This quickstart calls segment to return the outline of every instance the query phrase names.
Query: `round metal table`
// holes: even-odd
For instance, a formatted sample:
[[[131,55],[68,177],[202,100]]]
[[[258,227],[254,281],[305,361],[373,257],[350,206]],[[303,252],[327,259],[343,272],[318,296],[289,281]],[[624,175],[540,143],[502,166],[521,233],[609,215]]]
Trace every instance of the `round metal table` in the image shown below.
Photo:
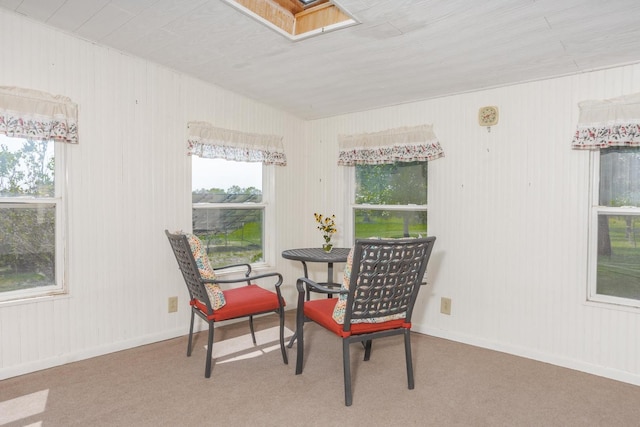
[[[327,282],[321,284],[334,289],[339,290],[340,284],[334,283],[333,278],[333,263],[346,262],[349,254],[350,248],[334,248],[328,253],[321,248],[305,248],[284,250],[282,253],[282,258],[299,261],[303,264],[304,278],[309,278],[308,273],[307,262],[323,263],[327,263],[328,267],[327,274]],[[297,336],[297,330],[291,338],[287,347],[291,348]],[[310,300],[310,288],[306,285],[306,299]],[[328,298],[332,297],[332,293],[327,293]],[[324,293],[316,290],[315,292]]]
[[[328,253],[321,248],[310,248],[290,249],[282,252],[282,258],[299,261],[302,263],[304,271],[304,277],[309,279],[308,274],[307,262],[322,263],[327,263],[327,282],[320,283],[328,287],[339,288],[341,284],[336,284],[333,279],[333,264],[335,263],[346,262],[350,249],[350,248],[334,248]],[[309,298],[309,294],[307,291],[307,299]]]

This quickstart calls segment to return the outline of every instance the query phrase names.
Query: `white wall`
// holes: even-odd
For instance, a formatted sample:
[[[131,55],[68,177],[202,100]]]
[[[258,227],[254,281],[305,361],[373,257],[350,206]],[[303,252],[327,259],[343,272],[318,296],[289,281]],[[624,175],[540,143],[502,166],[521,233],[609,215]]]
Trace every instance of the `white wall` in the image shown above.
[[[277,254],[285,248],[320,245],[312,214],[316,211],[337,214],[339,228],[347,215],[344,168],[337,167],[337,135],[376,131],[407,125],[432,123],[447,156],[429,164],[429,232],[438,238],[428,274],[431,285],[423,290],[414,321],[418,331],[529,357],[634,383],[640,385],[639,313],[585,302],[589,154],[569,149],[580,100],[607,98],[640,91],[640,64],[306,122],[165,68],[69,36],[0,10],[0,51],[4,57],[0,73],[0,85],[14,85],[69,96],[80,106],[80,145],[69,147],[69,199],[70,295],[62,298],[0,305],[0,378],[185,334],[188,328],[187,294],[162,230],[190,227],[189,162],[185,155],[186,122],[201,119],[222,127],[283,135],[289,166],[277,169]],[[285,275],[287,300],[294,306],[293,282],[302,272],[298,263],[277,258],[276,269]],[[489,132],[476,124],[477,109],[485,104],[500,106],[500,123]],[[181,303],[179,313],[166,313],[167,297],[178,294]],[[452,297],[452,316],[439,314],[440,296]],[[337,244],[351,244],[350,239],[339,235]],[[313,268],[313,274],[325,274],[321,268]]]
[[[423,308],[415,313],[415,330],[442,337],[524,356],[633,383],[640,384],[640,315],[637,309],[623,309],[586,302],[587,236],[589,197],[589,153],[571,150],[570,144],[578,117],[578,103],[583,100],[609,98],[640,91],[640,64],[443,98],[314,121],[311,125],[313,142],[324,141],[330,145],[325,150],[337,156],[337,135],[378,131],[401,126],[431,123],[445,151],[445,157],[429,163],[429,233],[438,237],[428,271],[429,287],[422,292],[420,302]],[[333,195],[325,195],[323,210],[345,212],[341,173],[327,176],[327,189],[337,188]],[[489,132],[476,124],[478,107],[496,104],[500,109],[500,123]],[[440,297],[452,297],[451,316],[440,314]]]
[[[164,233],[165,229],[191,229],[190,188],[190,161],[186,154],[187,121],[204,120],[221,127],[259,133],[282,135],[286,144],[304,141],[304,121],[229,92],[148,62],[86,42],[12,14],[0,10],[0,85],[24,87],[67,96],[79,105],[79,145],[68,147],[68,196],[69,296],[0,304],[0,379],[84,358],[186,334],[189,326],[188,295]],[[167,314],[167,298],[179,295],[179,312]],[[277,168],[277,183],[292,176],[288,168]],[[286,228],[287,218],[278,216],[278,228]]]

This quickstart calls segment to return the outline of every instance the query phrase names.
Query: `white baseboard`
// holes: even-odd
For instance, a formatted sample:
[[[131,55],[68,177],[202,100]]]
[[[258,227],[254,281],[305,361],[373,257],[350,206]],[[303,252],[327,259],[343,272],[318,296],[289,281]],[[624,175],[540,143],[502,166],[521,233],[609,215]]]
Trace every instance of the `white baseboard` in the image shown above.
[[[50,368],[115,352],[129,349],[186,335],[188,334],[188,322],[182,327],[176,328],[158,333],[135,338],[128,340],[108,344],[80,350],[76,352],[63,354],[51,358],[36,360],[3,368],[0,368],[0,380],[6,379]],[[196,317],[194,325],[194,333],[208,329],[207,323]],[[218,327],[237,322],[246,321],[246,319],[236,319],[217,323],[216,326]]]
[[[0,369],[0,380],[22,375],[82,360],[132,348],[174,338],[188,334],[183,327],[166,331],[156,334],[139,337],[133,339],[85,349],[77,352],[64,354],[49,358],[29,362]]]
[[[502,343],[486,340],[476,337],[428,327],[413,323],[412,330],[419,333],[475,346],[501,352],[550,364],[607,378],[618,381],[640,386],[640,375],[614,369],[609,367],[587,363],[583,361],[572,359],[537,351],[533,349],[514,346]]]

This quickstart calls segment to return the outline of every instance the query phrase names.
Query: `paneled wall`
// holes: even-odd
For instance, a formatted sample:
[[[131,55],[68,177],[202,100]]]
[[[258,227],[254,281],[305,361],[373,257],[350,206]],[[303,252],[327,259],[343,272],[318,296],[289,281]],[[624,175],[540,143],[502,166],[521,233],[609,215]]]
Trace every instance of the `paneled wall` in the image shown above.
[[[0,73],[0,85],[19,86],[70,96],[80,107],[80,145],[69,147],[69,296],[0,305],[0,379],[76,360],[185,334],[188,329],[187,295],[162,230],[190,227],[190,167],[185,152],[186,122],[201,119],[219,126],[251,132],[283,135],[289,165],[276,170],[277,233],[274,268],[283,273],[290,307],[295,303],[293,284],[302,273],[299,264],[277,256],[285,248],[320,245],[320,237],[313,222],[313,212],[336,213],[340,229],[348,215],[345,179],[348,169],[336,166],[339,134],[373,132],[406,125],[432,123],[447,156],[429,164],[429,232],[438,238],[428,273],[429,285],[423,289],[414,321],[417,331],[532,358],[633,383],[640,384],[640,313],[586,302],[587,217],[589,202],[589,153],[569,149],[581,100],[608,98],[640,91],[640,65],[631,65],[572,76],[522,84],[306,122],[253,101],[145,61],[67,35],[0,10],[0,50],[4,57]],[[489,132],[476,124],[477,109],[485,104],[500,106],[500,123]],[[178,294],[181,304],[178,313],[167,314],[167,297]],[[452,298],[452,315],[439,314],[440,297]],[[338,234],[337,244],[351,245],[350,237]],[[312,274],[323,275],[322,268],[312,268]]]
[[[570,144],[578,117],[578,103],[583,100],[609,98],[640,91],[640,65],[631,65],[606,70],[453,96],[320,120],[312,123],[311,139],[314,144],[330,144],[323,150],[337,155],[336,135],[377,131],[407,125],[431,123],[445,151],[445,157],[429,163],[429,233],[438,237],[428,272],[429,286],[423,290],[415,317],[415,329],[424,333],[524,356],[633,383],[640,384],[640,313],[635,309],[626,309],[586,302],[587,238],[590,178],[590,153],[571,150]],[[329,191],[324,196],[325,209],[341,210],[346,218],[341,173],[325,176],[328,185],[316,189]],[[497,105],[500,109],[500,122],[489,131],[477,125],[477,111],[483,105]],[[440,314],[440,297],[452,298],[452,315]]]
[[[0,73],[0,85],[25,87],[68,96],[79,105],[79,145],[66,147],[68,170],[68,274],[69,292],[68,296],[0,304],[0,379],[84,358],[186,334],[189,326],[188,295],[164,233],[165,229],[191,229],[190,160],[186,155],[186,122],[194,120],[208,121],[217,126],[249,132],[282,135],[287,144],[304,141],[304,122],[274,109],[151,63],[79,39],[0,10],[0,51],[3,57]],[[167,313],[167,298],[176,294],[179,298],[179,312]],[[294,179],[288,168],[278,168],[276,181]],[[278,216],[278,228],[286,227],[287,217]]]

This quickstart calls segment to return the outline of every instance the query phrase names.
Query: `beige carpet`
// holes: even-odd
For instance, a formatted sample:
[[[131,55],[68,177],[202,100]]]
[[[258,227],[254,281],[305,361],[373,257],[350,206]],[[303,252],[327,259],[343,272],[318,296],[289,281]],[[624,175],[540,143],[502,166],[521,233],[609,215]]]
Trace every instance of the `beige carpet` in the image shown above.
[[[401,336],[375,341],[371,360],[363,363],[361,346],[352,345],[353,407],[344,407],[340,340],[315,325],[309,324],[305,328],[306,353],[304,374],[294,376],[296,348],[289,349],[290,365],[284,365],[279,351],[265,351],[258,357],[240,358],[230,363],[215,363],[211,379],[204,379],[206,334],[201,334],[196,341],[192,357],[186,358],[187,336],[0,381],[0,425],[19,426],[396,426],[640,426],[640,387],[496,352],[419,334],[412,335],[416,388],[408,391]],[[248,333],[247,323],[226,326],[216,331],[216,342]],[[264,330],[277,325],[275,315],[256,321],[256,330]],[[287,325],[293,330],[293,315],[291,311],[287,316]]]
[[[255,336],[256,342],[254,345],[250,332],[233,338],[225,339],[219,342],[214,342],[212,350],[212,359],[214,359],[216,364],[228,363],[261,356],[273,351],[278,351],[280,355],[279,334],[279,327],[275,326],[265,329],[255,331]],[[284,336],[286,340],[292,336],[293,332],[285,326]],[[207,350],[207,344],[203,347]]]

